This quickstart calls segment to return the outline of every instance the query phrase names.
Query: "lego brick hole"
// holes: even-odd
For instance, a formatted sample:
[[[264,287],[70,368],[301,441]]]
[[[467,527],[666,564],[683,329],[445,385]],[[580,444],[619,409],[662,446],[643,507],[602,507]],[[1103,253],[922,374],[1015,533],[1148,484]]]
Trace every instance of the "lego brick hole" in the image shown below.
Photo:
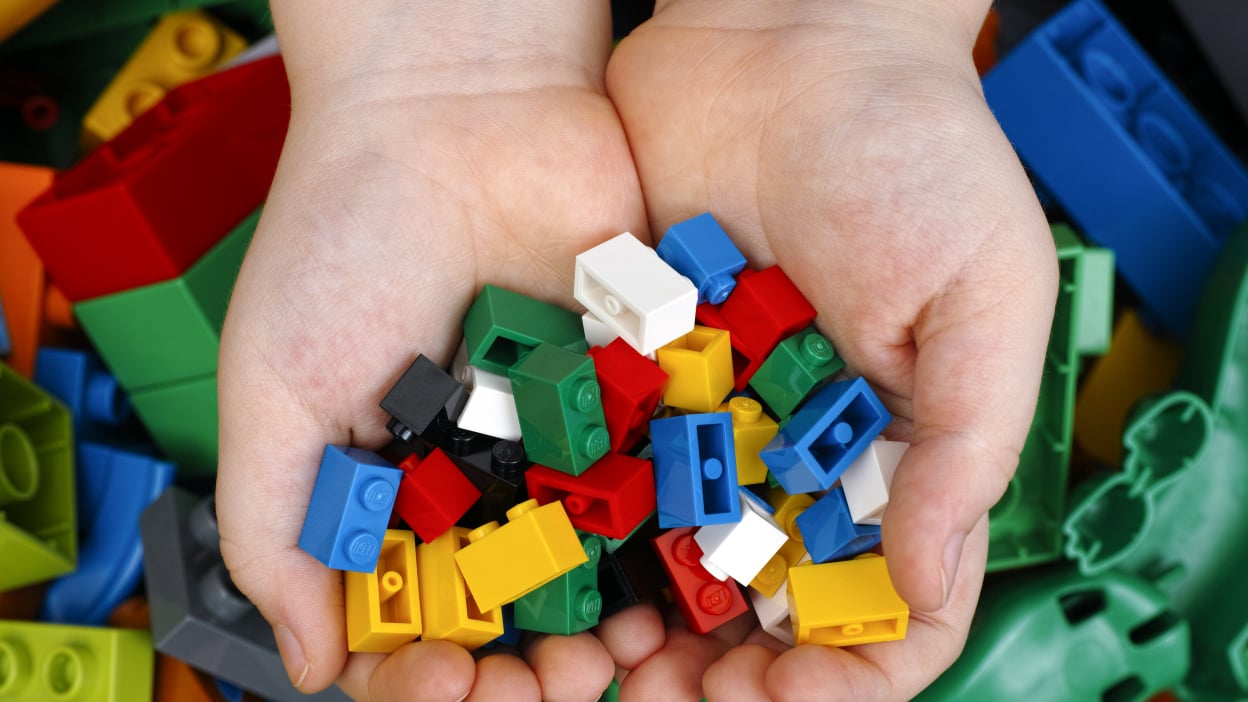
[[[491,343],[485,355],[486,360],[504,367],[510,368],[520,361],[523,356],[532,351],[534,347],[500,336]]]
[[[812,630],[808,643],[826,645],[843,645],[848,639],[870,638],[890,636],[896,636],[899,621],[896,619],[854,622],[838,626],[821,627]]]
[[[836,464],[848,451],[853,446],[863,442],[862,431],[880,418],[879,413],[865,396],[858,394],[849,401],[840,416],[815,438],[809,450],[820,466],[825,469]]]
[[[722,425],[698,425],[696,432],[698,455],[701,461],[701,475],[704,515],[723,514],[731,511],[732,503],[736,498],[736,481],[726,479],[724,462],[728,453],[727,443]]]
[[[1059,596],[1059,603],[1066,620],[1072,627],[1084,622],[1105,611],[1107,604],[1105,593],[1099,589],[1091,589],[1072,592]]]
[[[639,339],[641,335],[641,324],[638,315],[605,287],[590,275],[584,275],[582,282],[583,286],[582,291],[587,306],[599,319],[625,331],[623,335],[626,339]]]
[[[39,484],[38,460],[34,447],[24,431],[12,424],[0,425],[0,506],[30,500],[38,490]]]

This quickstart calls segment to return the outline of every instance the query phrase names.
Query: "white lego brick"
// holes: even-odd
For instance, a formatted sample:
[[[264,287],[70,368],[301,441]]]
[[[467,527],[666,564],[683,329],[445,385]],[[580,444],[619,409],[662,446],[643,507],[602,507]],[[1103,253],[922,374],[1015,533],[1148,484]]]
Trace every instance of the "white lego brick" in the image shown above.
[[[582,316],[584,335],[589,346],[597,346],[604,347],[608,345],[620,336],[616,330],[599,319],[591,312],[586,312]]]
[[[908,447],[909,443],[883,440],[875,440],[841,475],[840,484],[844,491],[852,519],[855,523],[865,525],[880,525],[889,498],[889,492],[895,469]]]
[[[452,363],[451,374],[468,389],[468,398],[456,423],[460,428],[501,439],[516,441],[521,439],[520,423],[512,389],[509,379],[468,364],[465,346],[462,342]]]
[[[692,282],[678,273],[652,250],[626,232],[576,256],[573,296],[596,317],[614,330],[641,354],[650,355],[658,348],[690,332],[694,326],[697,291]]]
[[[701,565],[713,576],[722,581],[730,577],[743,585],[748,585],[787,541],[787,536],[771,515],[757,503],[740,493],[742,519],[737,523],[708,525],[698,528],[693,537],[703,551]]]
[[[794,631],[792,626],[786,582],[780,586],[772,596],[768,597],[750,587],[749,592],[755,613],[763,630],[778,640],[790,646],[795,645]],[[807,553],[799,560],[799,564],[811,561]]]

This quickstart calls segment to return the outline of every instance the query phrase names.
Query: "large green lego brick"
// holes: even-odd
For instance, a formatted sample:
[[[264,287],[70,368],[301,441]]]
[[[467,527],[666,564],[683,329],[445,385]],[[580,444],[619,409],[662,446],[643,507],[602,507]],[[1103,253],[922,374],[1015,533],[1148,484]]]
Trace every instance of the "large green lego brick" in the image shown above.
[[[179,480],[214,474],[217,467],[218,418],[217,413],[217,378],[214,375],[133,393],[130,398],[134,409],[161,451],[178,465]]]
[[[492,373],[503,375],[527,353],[543,342],[582,355],[588,351],[580,316],[570,311],[497,286],[486,285],[468,310],[463,323],[466,348],[470,364]]]
[[[517,628],[528,631],[568,635],[584,631],[598,624],[603,605],[602,598],[598,590],[598,565],[601,558],[605,542],[602,536],[578,531],[583,546],[588,557],[588,561],[514,602],[514,621]]]
[[[74,570],[77,553],[77,535],[71,418],[67,409],[5,364],[0,363],[0,592],[53,578]]]
[[[10,702],[129,702],[152,699],[154,654],[150,632],[142,630],[73,626],[17,621],[0,621],[0,699]]]
[[[844,361],[837,355],[831,342],[813,328],[807,328],[781,341],[751,378],[748,384],[778,417],[788,417],[813,390],[845,367]]]
[[[573,475],[580,475],[609,450],[609,443],[601,400],[601,393],[592,358],[544,342],[528,353],[510,369],[509,374],[524,444],[529,460]]]
[[[220,333],[231,291],[259,217],[259,209],[247,217],[179,278],[85,301],[74,307],[79,322],[120,384],[133,394],[157,386],[216,373]]]

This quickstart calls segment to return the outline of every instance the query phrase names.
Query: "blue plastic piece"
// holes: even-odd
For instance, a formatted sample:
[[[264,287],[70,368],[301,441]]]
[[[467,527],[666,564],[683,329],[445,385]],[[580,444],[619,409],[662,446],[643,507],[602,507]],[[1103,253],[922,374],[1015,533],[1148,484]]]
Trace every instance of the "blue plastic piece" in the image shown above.
[[[116,443],[119,428],[131,423],[131,436],[123,438],[138,438],[137,423],[131,421],[133,417],[128,395],[95,354],[85,351],[44,347],[38,350],[34,378],[36,383],[67,406],[71,412],[75,439],[80,440],[105,441]]]
[[[735,276],[746,267],[746,259],[709,212],[670,227],[656,249],[656,253],[675,270],[692,281],[698,291],[698,304],[710,301],[713,305],[722,303],[736,286]]]
[[[1005,57],[984,79],[985,96],[998,121],[1037,181],[1053,195],[1089,239],[1114,251],[1120,273],[1169,331],[1183,337],[1188,329],[1198,295],[1227,234],[1248,216],[1248,174],[1200,117],[1106,9],[1094,0],[1079,0],[1066,7]]]
[[[817,391],[780,430],[777,435],[760,453],[760,457],[786,492],[792,494],[812,492],[829,488],[891,420],[891,415],[863,378],[835,382]]]
[[[362,449],[327,444],[323,457],[298,546],[330,568],[369,573],[375,570],[383,537],[390,518],[402,472],[377,454]]]
[[[731,418],[729,413],[686,415],[651,421],[650,427],[656,482],[659,527],[666,528],[738,522],[741,518]]]
[[[44,621],[84,625],[102,625],[113,610],[138,587],[143,574],[142,546],[139,524],[139,516],[174,481],[174,464],[145,455],[91,442],[78,442],[78,472],[79,523],[86,533],[81,537],[77,570],[51,583],[45,596],[41,616]]]
[[[243,702],[244,698],[244,691],[237,686],[227,681],[220,679],[213,679],[218,691],[226,702]]]
[[[0,356],[7,356],[12,352],[11,343],[11,339],[9,334],[2,301],[0,301]]]
[[[860,525],[853,522],[843,489],[837,486],[797,516],[796,523],[813,562],[820,563],[848,559],[867,551],[881,543],[881,528],[877,525]]]

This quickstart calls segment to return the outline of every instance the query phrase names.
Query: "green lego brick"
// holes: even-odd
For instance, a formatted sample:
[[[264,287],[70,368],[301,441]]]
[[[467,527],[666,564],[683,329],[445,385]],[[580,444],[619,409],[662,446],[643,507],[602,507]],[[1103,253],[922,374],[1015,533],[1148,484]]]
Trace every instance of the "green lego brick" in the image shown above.
[[[130,397],[134,409],[158,446],[167,457],[177,463],[179,479],[215,474],[217,466],[218,421],[217,412],[217,384],[215,375],[134,393]]]
[[[613,679],[608,687],[600,697],[599,702],[619,702],[620,688],[620,683]]]
[[[749,381],[749,385],[777,416],[784,417],[791,415],[810,392],[844,368],[844,362],[836,353],[830,341],[813,328],[808,328],[783,340],[771,353]]]
[[[0,621],[0,699],[10,702],[129,702],[152,699],[154,654],[150,632],[142,630],[73,626],[17,621]]]
[[[1114,285],[1115,265],[1114,253],[1111,249],[1097,248],[1085,248],[1079,272],[1079,309],[1076,314],[1077,325],[1074,331],[1075,344],[1079,353],[1083,355],[1102,355],[1108,351],[1113,332],[1113,305],[1112,294]]]
[[[517,629],[545,633],[568,635],[584,631],[598,624],[603,604],[598,588],[598,564],[603,552],[604,540],[601,536],[583,532],[578,532],[589,561],[560,576],[553,581],[522,597],[514,603],[514,622]]]
[[[509,372],[524,444],[529,461],[579,476],[608,451],[609,443],[601,401],[601,394],[592,358],[544,343],[527,353]]]
[[[644,519],[628,534],[622,538],[614,539],[604,537],[603,545],[603,549],[606,554],[612,554],[637,534],[644,527],[648,529],[652,526],[649,522],[657,512],[653,512]]]
[[[585,354],[588,349],[580,317],[571,311],[492,285],[486,285],[468,310],[463,323],[466,346],[470,364],[490,372],[503,375],[527,353],[540,344],[545,343],[579,354]]]
[[[153,387],[216,373],[220,332],[232,288],[259,217],[259,209],[247,217],[179,278],[85,301],[74,307],[79,322],[120,384],[133,394]]]
[[[271,17],[267,10],[268,0],[62,0],[8,40],[6,49],[22,49],[77,42],[102,32],[134,27],[146,30],[161,15],[188,9],[207,8],[223,17],[248,21],[240,27],[249,38],[272,31]]]
[[[67,409],[5,364],[0,363],[0,555],[0,592],[53,578],[74,570],[77,554],[77,535],[71,418]]]

